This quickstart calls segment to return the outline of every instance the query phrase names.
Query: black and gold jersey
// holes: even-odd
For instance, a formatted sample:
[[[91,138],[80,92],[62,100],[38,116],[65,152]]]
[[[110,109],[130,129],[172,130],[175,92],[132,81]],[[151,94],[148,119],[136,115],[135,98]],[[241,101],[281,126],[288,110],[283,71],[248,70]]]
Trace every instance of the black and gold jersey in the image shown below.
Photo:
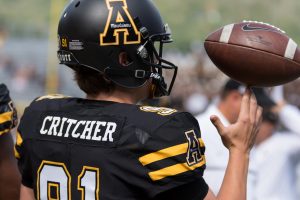
[[[201,180],[205,166],[204,146],[197,121],[189,113],[181,112],[168,108],[141,106],[102,101],[97,101],[75,98],[67,98],[60,96],[50,96],[37,99],[26,109],[18,129],[16,149],[16,155],[22,175],[22,184],[33,189],[37,199],[52,199],[69,200],[73,199],[106,200],[143,200],[152,199],[157,195],[189,183]],[[204,188],[202,193],[207,193],[208,188]]]
[[[10,97],[8,88],[4,84],[0,84],[0,136],[9,132],[13,128],[17,125],[17,113],[12,101]]]
[[[12,127],[12,121],[13,113],[12,111],[8,111],[6,112],[0,113],[0,136],[1,136],[6,133],[10,132],[10,131]]]

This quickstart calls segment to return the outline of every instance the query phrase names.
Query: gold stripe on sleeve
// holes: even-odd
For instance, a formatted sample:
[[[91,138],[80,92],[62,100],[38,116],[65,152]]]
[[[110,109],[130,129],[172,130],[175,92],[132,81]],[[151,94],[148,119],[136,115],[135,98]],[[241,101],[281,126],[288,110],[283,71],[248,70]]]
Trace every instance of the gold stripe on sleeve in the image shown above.
[[[13,120],[12,119],[13,112],[7,112],[0,114],[0,124],[4,123],[5,122]]]
[[[6,129],[2,131],[0,131],[0,136],[10,131],[10,129]]]
[[[160,160],[162,160],[171,157],[186,153],[187,152],[188,144],[189,143],[186,143],[182,144],[174,146],[160,150],[159,151],[148,154],[139,158],[139,160],[144,166]]]
[[[170,176],[174,176],[185,172],[194,170],[202,166],[206,163],[205,158],[205,156],[202,156],[202,161],[192,166],[190,166],[186,163],[181,163],[164,168],[159,170],[155,171],[149,173],[150,178],[154,181],[157,181]]]
[[[21,157],[19,153],[16,148],[15,146],[14,149],[15,158],[20,159]]]
[[[21,146],[23,142],[23,139],[20,133],[18,132],[17,131],[16,140],[16,144],[17,146]]]
[[[170,157],[177,156],[181,154],[187,153],[188,145],[188,143],[185,143],[181,144],[173,146],[157,151],[143,156],[139,158],[140,163],[144,166]],[[204,143],[201,138],[199,138],[200,146],[203,147],[204,147]]]

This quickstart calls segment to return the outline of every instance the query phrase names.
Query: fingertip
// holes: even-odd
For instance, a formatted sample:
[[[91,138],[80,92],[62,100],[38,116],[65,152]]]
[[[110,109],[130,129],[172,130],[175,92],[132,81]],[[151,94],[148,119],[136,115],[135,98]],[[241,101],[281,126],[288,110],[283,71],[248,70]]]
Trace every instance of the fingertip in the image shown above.
[[[248,86],[245,90],[244,94],[243,95],[243,101],[246,102],[250,100],[252,93],[250,88]]]
[[[220,126],[221,121],[220,120],[218,116],[214,115],[213,114],[210,118],[211,122],[216,126]]]
[[[256,101],[257,100],[255,94],[253,93],[251,93],[251,98],[250,96],[251,100]]]
[[[217,120],[217,116],[213,115],[209,117],[211,118],[210,119],[212,123],[216,122]]]
[[[213,114],[210,118],[210,119],[212,123],[215,127],[219,133],[222,133],[224,129],[224,126],[218,116],[214,115]]]

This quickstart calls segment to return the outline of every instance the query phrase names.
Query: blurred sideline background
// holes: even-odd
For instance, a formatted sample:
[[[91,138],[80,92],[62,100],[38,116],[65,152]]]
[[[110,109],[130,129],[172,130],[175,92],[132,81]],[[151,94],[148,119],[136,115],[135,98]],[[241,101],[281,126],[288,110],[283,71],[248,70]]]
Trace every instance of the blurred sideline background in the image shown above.
[[[160,10],[165,21],[172,28],[174,43],[167,48],[167,57],[179,66],[179,74],[171,96],[163,99],[156,103],[165,106],[171,106],[181,110],[187,110],[195,114],[202,112],[211,100],[215,98],[227,77],[220,72],[209,60],[203,48],[203,41],[208,34],[220,27],[230,23],[246,20],[261,21],[275,25],[282,29],[299,44],[300,40],[300,0],[223,0],[154,0]],[[57,25],[60,14],[68,0],[0,0],[0,82],[6,83],[11,91],[11,95],[17,106],[20,117],[24,109],[32,100],[39,96],[51,93],[62,93],[66,95],[83,97],[84,95],[77,87],[73,79],[72,71],[66,67],[59,65],[56,55],[57,45]],[[297,80],[284,86],[284,93],[286,101],[300,108],[300,81]]]

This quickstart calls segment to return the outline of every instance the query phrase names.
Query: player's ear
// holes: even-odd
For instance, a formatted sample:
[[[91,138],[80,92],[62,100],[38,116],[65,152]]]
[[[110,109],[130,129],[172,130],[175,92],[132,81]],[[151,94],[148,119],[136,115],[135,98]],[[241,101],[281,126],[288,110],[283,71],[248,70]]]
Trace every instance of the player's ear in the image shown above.
[[[121,52],[119,55],[119,63],[123,66],[128,66],[130,63],[130,59],[127,53],[125,52]]]

